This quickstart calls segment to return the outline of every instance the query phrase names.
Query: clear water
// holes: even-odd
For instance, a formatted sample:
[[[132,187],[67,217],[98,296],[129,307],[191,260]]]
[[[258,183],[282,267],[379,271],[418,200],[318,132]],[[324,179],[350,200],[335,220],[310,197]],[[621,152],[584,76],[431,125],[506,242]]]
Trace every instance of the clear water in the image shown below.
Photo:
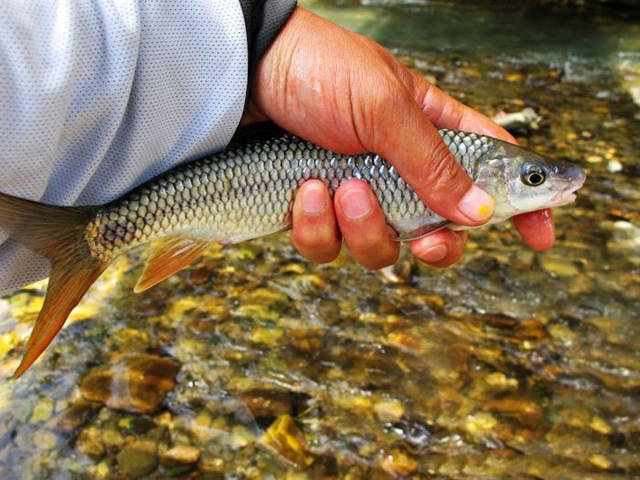
[[[209,252],[191,268],[139,296],[131,293],[142,263],[137,255],[121,259],[96,283],[44,357],[19,380],[0,382],[0,478],[401,478],[630,478],[640,474],[640,106],[633,101],[639,82],[640,24],[628,16],[578,16],[528,8],[458,5],[448,2],[337,5],[329,2],[305,2],[318,13],[380,41],[446,91],[488,114],[534,107],[543,118],[538,130],[517,132],[519,142],[552,156],[579,164],[589,172],[576,204],[556,210],[558,241],[552,250],[541,255],[527,250],[507,223],[474,232],[462,262],[444,271],[420,266],[407,253],[395,268],[401,283],[392,283],[353,264],[345,254],[330,265],[313,265],[298,257],[285,235]],[[0,300],[0,377],[8,378],[18,362],[45,290],[42,282]]]

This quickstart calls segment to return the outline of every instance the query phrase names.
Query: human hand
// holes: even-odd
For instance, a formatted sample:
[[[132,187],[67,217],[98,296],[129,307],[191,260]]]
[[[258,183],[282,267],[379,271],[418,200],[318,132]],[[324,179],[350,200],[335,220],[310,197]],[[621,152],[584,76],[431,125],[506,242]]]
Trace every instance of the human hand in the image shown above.
[[[450,128],[471,131],[515,142],[513,137],[486,117],[453,99],[420,76],[404,67],[390,52],[367,38],[341,28],[301,8],[297,8],[264,57],[257,69],[252,100],[261,113],[287,130],[330,150],[346,153],[375,152],[389,161],[431,209],[458,224],[474,226],[486,222],[492,215],[493,199],[473,184],[442,141],[436,128]],[[310,180],[300,187],[294,203],[292,240],[302,255],[314,261],[325,262],[335,259],[340,249],[340,231],[353,257],[366,268],[375,269],[395,263],[398,255],[398,245],[371,190],[363,181],[351,180],[338,189],[332,202],[326,187],[318,180]],[[439,267],[451,265],[462,256],[467,233],[445,230],[411,242],[411,251],[424,262]],[[553,220],[549,209],[516,216],[513,221],[525,241],[535,250],[544,250],[552,245],[554,238]]]

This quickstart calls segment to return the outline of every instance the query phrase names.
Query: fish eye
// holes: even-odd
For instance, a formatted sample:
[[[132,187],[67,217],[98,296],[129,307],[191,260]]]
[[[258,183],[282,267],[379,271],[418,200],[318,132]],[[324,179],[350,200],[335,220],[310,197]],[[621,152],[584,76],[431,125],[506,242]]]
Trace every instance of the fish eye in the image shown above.
[[[525,164],[522,169],[521,174],[521,178],[523,182],[527,185],[532,186],[538,186],[545,182],[546,174],[543,168],[538,165],[534,164]]]

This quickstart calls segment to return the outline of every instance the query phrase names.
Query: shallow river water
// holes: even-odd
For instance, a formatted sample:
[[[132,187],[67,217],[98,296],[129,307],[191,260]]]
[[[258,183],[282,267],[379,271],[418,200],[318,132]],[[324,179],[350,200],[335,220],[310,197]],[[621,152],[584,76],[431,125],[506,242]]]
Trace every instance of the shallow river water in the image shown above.
[[[330,265],[312,265],[298,256],[285,235],[210,251],[191,268],[139,296],[131,293],[141,266],[142,253],[118,260],[93,287],[42,359],[18,381],[5,380],[15,370],[44,294],[44,281],[0,300],[0,478],[350,478],[608,478],[640,476],[640,20],[619,15],[571,15],[511,6],[496,8],[436,2],[321,2],[304,2],[320,14],[382,42],[406,63],[458,98],[490,115],[533,107],[542,118],[537,129],[516,131],[520,142],[550,156],[578,164],[589,172],[576,204],[555,210],[558,242],[548,253],[528,251],[509,224],[474,231],[462,262],[446,270],[429,269],[403,254],[394,279],[360,269],[344,253]]]

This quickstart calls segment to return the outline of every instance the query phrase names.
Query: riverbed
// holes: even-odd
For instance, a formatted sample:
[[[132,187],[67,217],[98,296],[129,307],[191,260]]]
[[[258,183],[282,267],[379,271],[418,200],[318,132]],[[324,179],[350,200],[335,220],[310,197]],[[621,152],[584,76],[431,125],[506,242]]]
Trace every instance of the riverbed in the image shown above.
[[[302,3],[326,17],[381,42],[409,66],[467,104],[490,115],[532,108],[542,117],[538,125],[515,131],[520,143],[552,157],[582,166],[589,176],[574,205],[556,209],[557,244],[546,253],[528,251],[508,222],[472,232],[464,258],[448,270],[426,268],[404,251],[393,276],[364,271],[344,253],[327,266],[308,263],[295,252],[286,235],[210,250],[191,267],[141,295],[132,294],[145,252],[120,259],[96,283],[41,360],[17,381],[0,380],[0,477],[5,478],[348,478],[627,478],[640,473],[640,21],[604,12],[578,15],[532,8],[478,6],[448,2],[348,2],[310,1]],[[18,364],[32,324],[42,304],[46,283],[41,281],[0,300],[0,379],[8,378]]]

